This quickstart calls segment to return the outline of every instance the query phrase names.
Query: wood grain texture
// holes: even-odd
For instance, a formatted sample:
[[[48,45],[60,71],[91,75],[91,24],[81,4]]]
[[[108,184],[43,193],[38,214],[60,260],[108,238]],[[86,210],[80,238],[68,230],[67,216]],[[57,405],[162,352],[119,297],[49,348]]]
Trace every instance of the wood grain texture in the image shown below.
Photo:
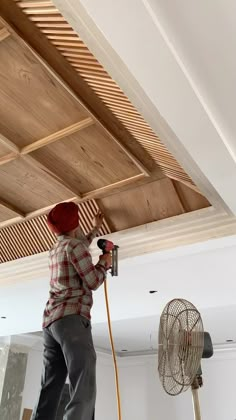
[[[10,32],[6,29],[8,28],[4,28],[0,29],[0,42],[3,41],[10,36]]]
[[[0,5],[0,15],[8,25],[22,37],[48,64],[62,79],[73,91],[84,105],[105,128],[116,138],[142,162],[147,169],[151,171],[155,165],[154,161],[144,148],[138,144],[136,140],[130,135],[129,131],[125,128],[88,85],[85,81],[70,65],[67,61],[52,44],[53,41],[49,41],[31,21],[27,17],[12,0],[1,0]],[[79,40],[76,45],[80,45]]]
[[[32,169],[37,168],[41,173],[44,179],[44,181],[54,181],[55,185],[55,186],[59,186],[59,188],[64,187],[70,195],[71,197],[75,196],[79,198],[81,197],[80,190],[79,192],[78,188],[74,189],[63,176],[63,173],[60,177],[53,172],[44,164],[43,164],[37,159],[31,155],[27,154],[22,157],[23,162],[26,162]]]
[[[75,133],[94,124],[94,120],[90,117],[88,117],[76,123],[54,133],[48,136],[38,140],[26,146],[21,149],[21,154],[27,154],[33,151],[55,142],[62,138],[66,137]]]
[[[23,218],[24,218],[25,214],[21,209],[14,206],[10,203],[0,198],[0,206],[5,208],[8,211],[14,213],[14,214]]]
[[[24,409],[22,420],[30,420],[31,418],[32,413],[33,411],[29,409]]]
[[[116,182],[89,192],[82,195],[82,198],[88,200],[95,198],[98,198],[105,195],[114,193],[117,191],[115,190],[121,191],[124,189],[122,188],[127,186],[131,188],[139,181],[144,179],[146,175],[140,174],[139,174],[132,177],[119,181]]]
[[[3,222],[8,221],[6,220],[11,220],[17,217],[19,220],[23,218],[19,217],[19,213],[11,209],[12,206],[6,206],[5,204],[3,205],[0,201],[0,223]]]
[[[132,135],[154,159],[161,166],[163,171],[167,176],[188,182],[190,189],[193,184],[191,180],[181,167],[167,150],[158,137],[144,121],[140,114],[138,113],[122,91],[107,73],[99,62],[95,58],[77,34],[77,37],[72,29],[65,20],[59,24],[71,29],[72,33],[64,31],[58,26],[57,30],[51,29],[55,23],[49,21],[48,26],[46,22],[40,19],[45,12],[43,2],[40,8],[42,11],[38,13],[34,8],[26,8],[20,3],[23,10],[29,17],[33,21],[37,20],[37,24],[43,29],[43,32],[47,37],[66,58],[71,65],[79,74],[92,88],[117,118],[128,130]],[[55,9],[52,13],[58,13],[57,18],[61,15],[52,2],[50,7]],[[120,112],[120,105],[126,104],[126,112]],[[157,143],[151,148],[149,142],[150,137]],[[84,57],[76,58],[76,54],[81,54],[86,55],[86,62]],[[117,106],[116,99],[119,99],[119,107]],[[88,62],[88,57],[93,61]]]
[[[0,0],[0,16],[4,16],[4,24],[12,34],[0,44],[0,195],[2,201],[0,208],[0,235],[19,241],[19,235],[24,239],[21,251],[18,245],[17,251],[7,248],[5,258],[24,256],[48,249],[53,239],[45,228],[45,215],[53,205],[61,201],[71,201],[80,202],[82,218],[81,223],[85,232],[91,224],[91,218],[100,207],[108,218],[102,234],[132,227],[174,216],[209,205],[204,199],[173,182],[168,178],[175,178],[195,189],[190,179],[115,82],[91,53],[81,39],[70,27],[51,2],[29,1],[15,3],[11,0]],[[26,238],[33,240],[30,245]],[[21,223],[23,214],[25,222]]]
[[[85,205],[87,207],[91,206],[95,200],[91,199],[92,198],[103,198],[111,196],[122,192],[129,191],[135,187],[137,188],[152,182],[160,179],[160,174],[158,170],[156,173],[152,173],[152,177],[138,176],[141,178],[135,180],[136,183],[126,182],[122,185],[117,184],[107,188],[96,190],[96,195],[94,191],[93,191],[90,198],[88,197],[78,198],[78,194],[67,199],[64,198],[63,201],[72,201],[77,203],[81,206]],[[24,219],[26,221],[39,217],[48,213],[55,203],[53,203],[37,209],[32,211],[28,211]],[[17,217],[16,218],[0,223],[0,230],[13,224],[21,223],[21,218]],[[109,214],[104,212],[106,219],[109,220]],[[167,179],[163,175],[161,179]],[[99,201],[99,209],[102,201]],[[112,231],[114,230],[112,227]]]
[[[207,199],[197,192],[189,188],[185,185],[184,184],[177,181],[172,181],[178,195],[184,207],[185,211],[185,212],[189,212],[208,207],[210,206],[210,204]]]
[[[76,100],[72,97],[35,57],[23,43],[13,35],[0,44],[0,95],[1,99],[0,116],[0,133],[20,147],[25,146],[41,138],[45,137],[77,122],[87,117],[87,113]]]
[[[8,226],[0,230],[0,261],[1,263],[30,255],[47,251],[54,244],[56,237],[48,228],[46,222],[46,215],[42,215],[36,218],[28,220],[20,224]],[[92,222],[94,215],[98,212],[99,208],[96,202],[93,199],[92,201],[80,204],[79,208],[80,214],[80,225],[84,233],[88,233],[93,227]],[[105,235],[111,233],[111,230],[105,218],[103,225],[100,230],[100,235]]]
[[[44,148],[33,152],[32,156],[36,158],[50,169],[54,173],[59,176],[63,176],[73,188],[78,190],[82,193],[86,193],[90,191],[122,180],[139,174],[141,172],[126,154],[111,138],[108,134],[104,134],[103,129],[96,124],[57,142],[56,147],[49,145]]]
[[[16,159],[18,155],[16,153],[12,152],[8,153],[7,151],[5,152],[2,150],[1,149],[0,156],[0,165],[2,165]]]
[[[163,219],[184,213],[183,209],[180,203],[171,181],[167,178],[165,179],[153,182],[138,188],[134,188],[131,190],[117,194],[111,196],[97,201],[99,206],[101,201],[102,206],[109,215],[110,220],[116,231],[117,231]]]
[[[0,195],[1,199],[10,203],[14,206],[21,208],[24,213],[27,213],[67,199],[70,199],[72,194],[63,186],[54,180],[48,177],[39,169],[35,166],[29,165],[21,159],[18,159],[7,164],[0,166]]]
[[[2,147],[3,148],[4,148],[13,152],[18,153],[20,152],[20,148],[14,143],[0,133],[0,151]]]

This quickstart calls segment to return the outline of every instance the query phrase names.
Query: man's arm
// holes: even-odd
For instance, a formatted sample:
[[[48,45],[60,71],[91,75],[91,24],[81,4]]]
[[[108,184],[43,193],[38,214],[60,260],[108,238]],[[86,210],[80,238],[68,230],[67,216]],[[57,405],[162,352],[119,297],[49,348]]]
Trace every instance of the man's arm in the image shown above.
[[[92,290],[96,290],[104,281],[106,278],[106,272],[108,268],[107,265],[106,259],[101,256],[99,262],[95,265],[93,265],[91,256],[86,246],[80,241],[76,246],[71,249],[69,257],[74,267],[83,281],[87,284],[88,288]]]
[[[87,243],[88,241],[88,247],[92,242],[93,240],[99,232],[99,229],[96,227],[95,227],[86,235]]]
[[[93,220],[94,229],[90,232],[89,233],[86,237],[89,245],[91,244],[93,240],[99,232],[99,230],[102,226],[104,219],[104,215],[100,212],[98,212],[95,216]]]

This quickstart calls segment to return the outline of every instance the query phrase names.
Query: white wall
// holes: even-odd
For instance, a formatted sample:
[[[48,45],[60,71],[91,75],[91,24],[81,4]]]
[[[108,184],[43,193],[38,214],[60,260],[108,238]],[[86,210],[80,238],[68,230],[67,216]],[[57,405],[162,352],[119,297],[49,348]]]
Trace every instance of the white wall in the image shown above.
[[[190,392],[174,398],[165,394],[161,388],[157,374],[157,362],[155,357],[126,357],[119,360],[119,369],[123,420],[171,420],[194,420]],[[214,358],[203,362],[204,380],[204,387],[200,392],[200,397],[203,420],[236,420],[235,389],[236,365],[236,351],[217,353]],[[98,390],[96,412],[96,420],[117,420],[116,403],[112,360],[110,356],[98,354],[97,379]],[[41,350],[32,350],[29,354],[22,408],[33,408],[36,399],[40,381],[42,354]]]

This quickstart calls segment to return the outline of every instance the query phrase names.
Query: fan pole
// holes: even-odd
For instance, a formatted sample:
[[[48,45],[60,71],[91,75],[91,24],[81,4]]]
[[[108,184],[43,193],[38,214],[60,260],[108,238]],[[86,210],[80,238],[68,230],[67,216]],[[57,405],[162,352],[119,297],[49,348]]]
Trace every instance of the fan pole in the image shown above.
[[[201,420],[201,416],[200,407],[199,397],[198,390],[201,385],[201,377],[196,376],[193,383],[192,384],[191,389],[192,387],[192,394],[193,406],[194,410],[195,420]]]
[[[201,420],[200,405],[199,400],[198,389],[192,389],[193,404],[194,410],[195,420]]]

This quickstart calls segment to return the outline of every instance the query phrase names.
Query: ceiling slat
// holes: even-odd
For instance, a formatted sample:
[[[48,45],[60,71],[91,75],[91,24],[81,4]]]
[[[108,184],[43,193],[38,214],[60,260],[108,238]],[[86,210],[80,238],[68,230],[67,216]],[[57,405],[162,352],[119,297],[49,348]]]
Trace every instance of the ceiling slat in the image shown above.
[[[36,9],[41,7],[45,8],[47,7],[51,7],[53,6],[53,2],[51,1],[47,1],[44,0],[40,1],[18,1],[18,4],[20,8],[31,8]]]

